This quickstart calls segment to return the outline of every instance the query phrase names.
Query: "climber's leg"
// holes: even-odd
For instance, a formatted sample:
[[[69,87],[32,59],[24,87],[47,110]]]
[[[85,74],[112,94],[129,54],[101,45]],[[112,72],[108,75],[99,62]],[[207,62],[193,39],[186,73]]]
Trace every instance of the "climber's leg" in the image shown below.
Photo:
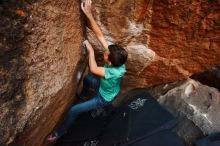
[[[89,100],[85,102],[80,103],[71,107],[71,109],[70,109],[66,118],[62,124],[56,131],[58,135],[58,136],[62,136],[70,127],[75,120],[78,115],[79,114],[83,112],[98,108],[98,107],[102,107],[108,105],[109,103],[105,101],[104,100],[102,96],[98,93],[96,96]]]

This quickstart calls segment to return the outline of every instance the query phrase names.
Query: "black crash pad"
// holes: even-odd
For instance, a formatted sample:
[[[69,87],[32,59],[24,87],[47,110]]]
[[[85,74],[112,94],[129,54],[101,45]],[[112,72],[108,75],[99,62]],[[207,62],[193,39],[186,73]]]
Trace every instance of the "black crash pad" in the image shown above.
[[[125,145],[129,145],[135,143],[143,143],[148,140],[152,139],[152,144],[156,137],[160,137],[168,140],[163,143],[166,146],[165,144],[167,141],[167,146],[171,140],[171,142],[178,141],[169,131],[174,126],[176,122],[174,117],[159,104],[146,90],[140,89],[142,90],[136,90],[126,94],[127,95],[122,98],[127,99],[131,99],[125,101],[120,107],[114,108],[108,107],[87,112],[80,115],[72,126],[68,133],[61,138],[56,145],[63,146],[71,146],[69,145],[80,146],[88,145],[92,144],[96,146]],[[181,144],[174,146],[182,146]]]

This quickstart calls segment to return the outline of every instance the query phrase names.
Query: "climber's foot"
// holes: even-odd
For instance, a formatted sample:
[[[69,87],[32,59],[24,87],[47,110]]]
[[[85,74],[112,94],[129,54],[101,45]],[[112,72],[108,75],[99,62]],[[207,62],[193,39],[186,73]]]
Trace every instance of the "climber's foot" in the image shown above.
[[[59,136],[58,136],[57,132],[51,132],[46,138],[46,140],[45,138],[46,143],[54,143],[61,137]]]

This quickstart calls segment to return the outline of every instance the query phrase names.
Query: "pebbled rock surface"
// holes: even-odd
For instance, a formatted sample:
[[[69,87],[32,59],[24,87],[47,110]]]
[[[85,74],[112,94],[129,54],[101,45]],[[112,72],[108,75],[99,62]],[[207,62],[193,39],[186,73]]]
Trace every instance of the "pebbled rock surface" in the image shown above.
[[[192,0],[157,0],[159,1],[151,0],[94,0],[94,15],[99,24],[104,32],[106,37],[110,43],[118,43],[127,48],[129,55],[129,59],[127,63],[128,72],[125,78],[126,84],[123,85],[127,88],[138,87],[149,87],[154,85],[176,81],[185,79],[193,74],[207,70],[220,63],[220,1],[216,0],[209,0],[205,1],[201,0],[196,1]],[[95,42],[93,38],[90,39]]]
[[[72,103],[72,96],[76,88],[76,79],[77,65],[81,57],[82,30],[83,26],[81,21],[79,1],[47,0],[18,1],[12,0],[4,0],[0,2],[0,91],[0,145],[33,146],[42,146],[44,137],[55,127],[65,109]]]

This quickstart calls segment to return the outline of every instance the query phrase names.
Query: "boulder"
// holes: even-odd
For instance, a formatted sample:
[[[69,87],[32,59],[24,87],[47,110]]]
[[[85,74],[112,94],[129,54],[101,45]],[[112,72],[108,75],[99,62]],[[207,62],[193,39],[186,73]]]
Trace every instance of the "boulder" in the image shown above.
[[[178,117],[179,121],[177,126],[175,130],[177,134],[181,136],[188,144],[193,142],[197,138],[203,135],[214,133],[220,131],[220,119],[218,115],[220,114],[220,92],[215,88],[209,87],[200,83],[197,81],[189,79],[181,83],[178,83],[176,87],[172,85],[164,85],[163,88],[159,87],[154,87],[151,91],[158,99],[160,103],[177,117]],[[160,94],[154,92],[159,90],[158,89],[163,89]]]
[[[79,1],[65,1],[39,0],[37,1],[1,1],[0,6],[0,56],[0,122],[0,145],[8,145],[10,144],[26,146],[42,146],[44,138],[55,126],[61,118],[62,114],[72,102],[72,97],[76,87],[76,83],[77,65],[81,57],[81,46],[83,38],[82,24],[80,12],[80,5]]]
[[[124,88],[141,87],[149,87],[151,86],[185,79],[193,74],[207,70],[220,63],[220,15],[219,10],[220,2],[212,0],[208,1],[166,0],[152,1],[154,0],[110,0],[94,0],[94,15],[104,34],[109,43],[119,43],[129,51],[129,59],[126,65],[128,71],[125,77],[125,81]],[[95,39],[89,39],[96,43]]]

